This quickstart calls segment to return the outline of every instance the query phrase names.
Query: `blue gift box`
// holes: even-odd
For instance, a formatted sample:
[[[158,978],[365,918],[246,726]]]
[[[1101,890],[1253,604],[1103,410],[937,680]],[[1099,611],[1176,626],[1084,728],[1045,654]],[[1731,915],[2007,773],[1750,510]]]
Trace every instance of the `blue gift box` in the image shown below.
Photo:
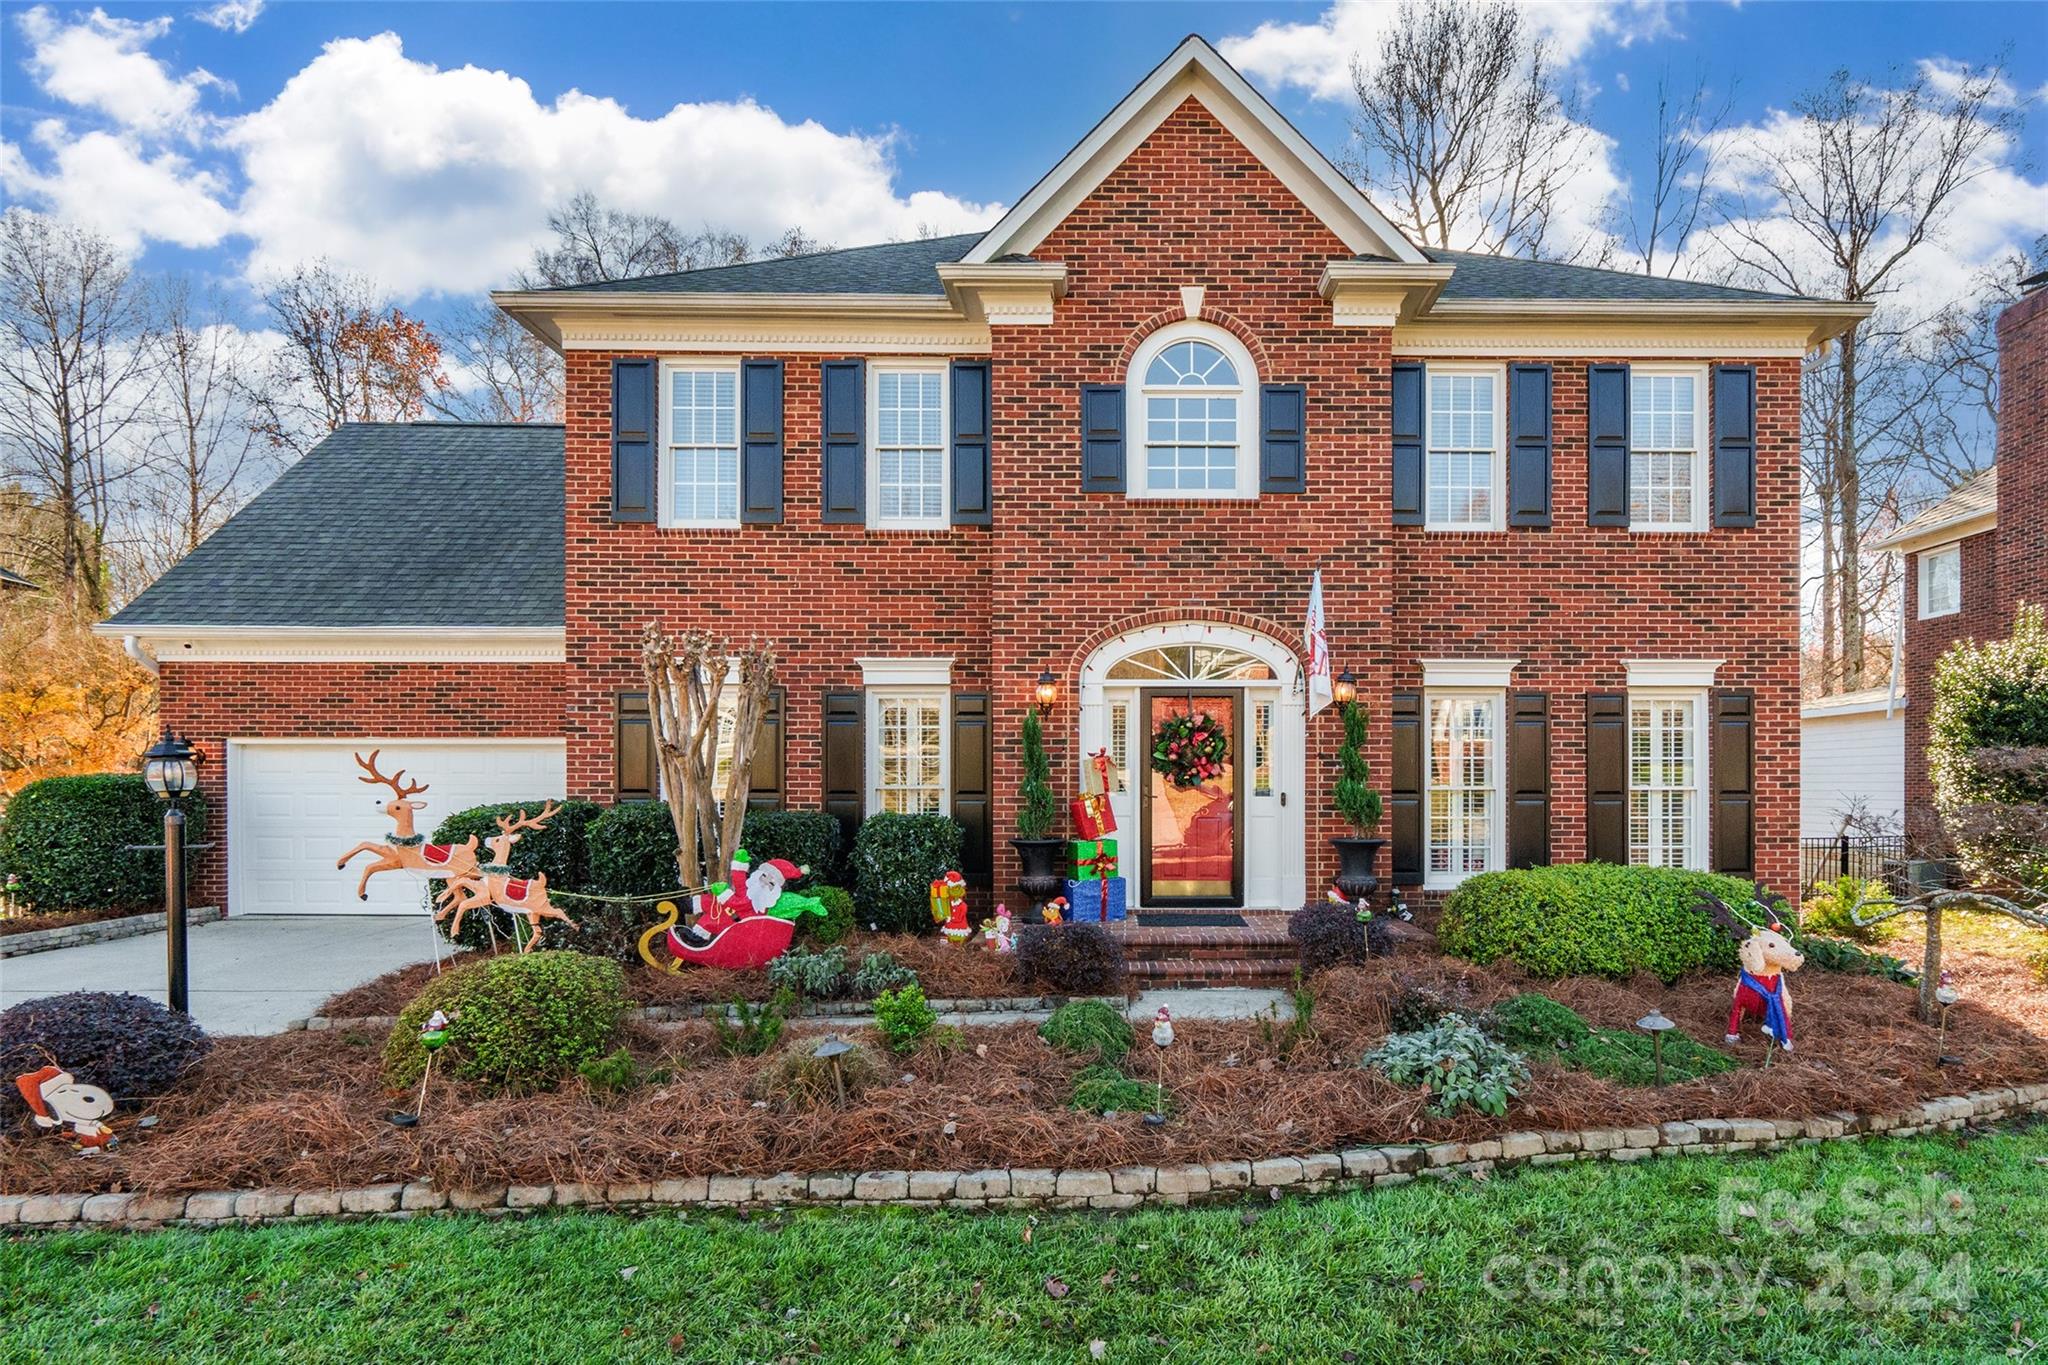
[[[1127,917],[1127,881],[1120,876],[1096,880],[1066,880],[1065,895],[1069,904],[1068,917],[1073,922],[1121,921]]]

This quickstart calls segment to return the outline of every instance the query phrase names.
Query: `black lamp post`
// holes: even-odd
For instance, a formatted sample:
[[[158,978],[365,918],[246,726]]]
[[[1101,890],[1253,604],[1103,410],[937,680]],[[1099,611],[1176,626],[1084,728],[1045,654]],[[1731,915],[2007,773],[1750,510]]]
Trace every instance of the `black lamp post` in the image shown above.
[[[198,788],[197,756],[187,742],[174,737],[167,726],[162,739],[144,754],[143,773],[147,787],[165,802],[164,830],[168,1008],[179,1013],[188,1013],[188,986],[185,845],[185,817],[179,802]]]

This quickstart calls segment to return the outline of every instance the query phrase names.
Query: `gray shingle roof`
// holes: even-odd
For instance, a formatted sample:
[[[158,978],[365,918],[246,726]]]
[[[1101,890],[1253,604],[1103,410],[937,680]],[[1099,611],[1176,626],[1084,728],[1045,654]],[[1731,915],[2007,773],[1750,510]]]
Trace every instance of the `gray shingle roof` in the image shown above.
[[[36,589],[38,585],[27,578],[0,565],[0,589],[31,590]]]
[[[735,265],[568,287],[571,291],[677,293],[811,293],[943,294],[935,266],[959,261],[984,234],[974,233],[843,249],[797,257],[770,259]]]
[[[313,627],[416,626],[555,627],[563,625],[564,433],[560,425],[345,424],[110,620],[114,626],[251,625]]]
[[[1969,519],[1985,513],[1996,513],[1998,507],[1997,484],[1997,469],[1995,465],[1969,477],[1940,501],[1908,520],[1897,529],[1870,545],[1871,549],[1885,549],[1934,529]]]
[[[1448,299],[1563,300],[1644,302],[1667,301],[1802,301],[1790,296],[1629,272],[1459,251],[1433,250],[1426,253],[1436,260],[1456,267],[1441,296]]]

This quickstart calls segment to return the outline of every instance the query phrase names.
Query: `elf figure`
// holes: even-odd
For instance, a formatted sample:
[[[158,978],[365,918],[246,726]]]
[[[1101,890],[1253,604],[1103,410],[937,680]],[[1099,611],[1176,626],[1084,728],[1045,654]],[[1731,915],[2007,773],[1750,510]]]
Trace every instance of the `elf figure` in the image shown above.
[[[969,923],[965,904],[966,886],[963,874],[956,870],[929,884],[930,909],[933,920],[941,925],[941,935],[947,943],[956,946],[963,945],[971,937],[973,930]]]
[[[687,942],[696,947],[706,946],[725,928],[756,911],[750,898],[749,879],[752,862],[747,850],[739,849],[734,852],[728,881],[716,884],[699,897],[699,913],[695,921],[683,934]]]
[[[1739,950],[1741,969],[1732,1000],[1724,1043],[1738,1042],[1744,1018],[1760,1019],[1762,1032],[1789,1053],[1793,1049],[1791,1007],[1784,976],[1803,967],[1803,957],[1782,934],[1782,925],[1775,922],[1768,927],[1757,927],[1744,941]]]
[[[74,1077],[54,1064],[17,1077],[16,1086],[33,1113],[35,1126],[50,1131],[69,1125],[70,1137],[83,1156],[98,1156],[102,1150],[118,1145],[118,1140],[102,1119],[112,1112],[113,1102],[107,1091],[95,1086],[77,1084]]]

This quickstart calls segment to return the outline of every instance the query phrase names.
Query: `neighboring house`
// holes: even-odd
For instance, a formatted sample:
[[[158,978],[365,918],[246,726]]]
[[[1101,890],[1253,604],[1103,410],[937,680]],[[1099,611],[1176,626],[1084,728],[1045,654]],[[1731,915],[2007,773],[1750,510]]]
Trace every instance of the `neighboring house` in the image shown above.
[[[1960,639],[1991,640],[2007,636],[2018,604],[2048,602],[2048,289],[2039,275],[2028,282],[2033,291],[2008,307],[1998,320],[2000,403],[1995,466],[1967,480],[1942,500],[1870,547],[1903,555],[1903,686],[1916,703],[1908,708],[1904,738],[1905,797],[1908,835],[1917,841],[1940,840],[1926,755],[1933,666],[1952,643]]]
[[[26,578],[4,567],[0,567],[0,591],[13,591],[17,590],[30,591],[38,590],[38,585]]]
[[[1881,687],[1840,694],[1806,704],[1801,710],[1801,836],[1805,839],[1835,838],[1845,833],[1845,820],[1852,816],[1864,817],[1889,829],[1901,828],[1905,806],[1904,734],[1907,699]],[[1846,832],[1860,837],[1873,831],[1860,827]]]
[[[967,873],[1004,895],[1013,883],[1019,724],[1043,672],[1059,685],[1045,724],[1059,782],[1077,790],[1089,751],[1111,755],[1124,870],[1138,905],[1298,906],[1332,875],[1338,711],[1306,716],[1302,631],[1311,572],[1323,570],[1334,669],[1355,673],[1392,845],[1382,876],[1430,892],[1484,869],[1601,857],[1754,873],[1777,889],[1797,885],[1799,819],[1800,362],[1868,308],[1531,261],[1418,249],[1205,43],[1188,39],[986,232],[495,298],[567,359],[567,427],[346,426],[104,627],[161,664],[164,718],[203,747],[208,795],[227,809],[203,894],[243,911],[354,908],[331,858],[383,824],[348,755],[371,747],[433,784],[426,826],[473,799],[567,795],[610,802],[655,794],[639,643],[650,620],[772,640],[781,656],[773,724],[752,769],[754,801],[835,812],[942,811],[967,826]],[[1157,717],[1192,700],[1230,730],[1231,772],[1197,798],[1165,786],[1146,762]],[[373,905],[417,906],[417,890],[392,886]]]

